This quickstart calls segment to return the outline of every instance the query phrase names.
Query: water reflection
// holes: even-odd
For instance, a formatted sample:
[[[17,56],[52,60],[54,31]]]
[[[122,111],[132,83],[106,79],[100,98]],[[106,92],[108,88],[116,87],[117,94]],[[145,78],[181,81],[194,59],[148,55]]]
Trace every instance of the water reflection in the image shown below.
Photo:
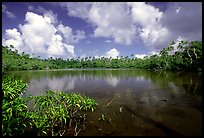
[[[89,115],[88,119],[93,121],[97,126],[97,118],[102,113],[108,115],[115,123],[118,126],[117,135],[202,135],[202,75],[194,73],[185,74],[179,73],[169,73],[171,72],[156,73],[140,70],[71,70],[67,71],[43,71],[32,73],[34,72],[11,72],[10,75],[18,74],[25,81],[29,84],[29,88],[27,90],[27,94],[38,95],[44,94],[46,90],[52,90],[70,92],[76,92],[95,98],[99,105],[95,113]],[[100,135],[98,131],[90,126],[88,130],[81,135]],[[104,130],[111,131],[116,131],[104,125]]]
[[[45,77],[37,79],[31,79],[29,83],[29,86],[26,91],[28,92],[26,94],[38,95],[45,94],[46,90],[64,91],[69,91],[74,89],[75,87],[75,82],[77,78],[75,77],[71,77],[67,76],[59,77],[51,76],[53,77]]]
[[[31,72],[33,71],[21,72],[12,72],[9,74],[13,75],[17,74],[25,81],[29,84],[29,88],[27,90],[28,93],[36,95],[39,95],[47,90],[66,91],[64,92],[75,91],[81,92],[86,90],[86,93],[92,95],[97,94],[102,92],[108,94],[112,97],[115,93],[126,92],[130,90],[137,96],[139,92],[144,94],[144,99],[143,100],[147,102],[149,98],[148,97],[152,98],[152,96],[156,98],[166,98],[171,99],[176,97],[180,97],[183,95],[193,95],[197,96],[201,95],[202,87],[202,82],[201,75],[195,74],[170,73],[165,72],[163,73],[156,73],[140,70],[74,70],[64,71],[39,71]],[[150,96],[148,96],[148,92],[151,92]]]
[[[111,75],[112,76],[109,76],[105,78],[104,78],[108,84],[109,84],[113,87],[116,87],[120,81],[120,79]]]

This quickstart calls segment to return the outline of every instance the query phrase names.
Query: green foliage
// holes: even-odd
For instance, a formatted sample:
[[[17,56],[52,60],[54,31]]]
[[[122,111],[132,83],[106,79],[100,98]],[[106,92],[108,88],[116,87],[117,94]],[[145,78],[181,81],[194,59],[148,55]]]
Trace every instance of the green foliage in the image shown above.
[[[76,131],[81,123],[85,123],[86,117],[85,111],[91,111],[93,112],[96,108],[97,104],[95,100],[91,98],[84,96],[84,97],[79,94],[75,93],[68,93],[52,91],[51,90],[47,91],[47,94],[40,96],[30,96],[25,98],[21,96],[25,90],[28,85],[15,77],[11,77],[4,75],[2,78],[2,89],[3,93],[2,110],[2,132],[3,136],[10,136],[30,134],[42,136],[40,135],[51,135],[53,136],[58,135],[62,136],[66,132],[67,135],[77,135],[79,132]],[[27,103],[35,101],[34,107],[28,108]],[[70,131],[74,129],[74,132]]]
[[[2,51],[3,58],[2,63],[3,71],[20,70],[31,70],[54,69],[78,68],[127,68],[144,69],[158,71],[158,70],[179,71],[201,71],[202,61],[202,41],[180,41],[175,48],[175,42],[172,42],[168,47],[164,48],[160,51],[158,55],[147,56],[143,59],[134,58],[133,55],[124,57],[122,56],[115,59],[102,57],[100,58],[91,57],[87,57],[80,59],[80,56],[76,59],[70,59],[64,60],[60,58],[53,59],[52,57],[47,59],[43,59],[33,58],[27,54],[23,53],[18,55],[18,51],[12,51],[13,47],[3,46]]]
[[[27,111],[27,106],[25,103],[25,99],[19,96],[20,95],[24,92],[27,85],[28,84],[23,83],[22,80],[19,80],[13,77],[5,77],[5,75],[2,79],[2,89],[3,93],[2,110],[2,134],[11,136],[14,135],[19,135],[23,134],[25,129],[27,125],[28,119],[26,115]]]
[[[19,97],[19,95],[23,93],[24,91],[25,93],[25,89],[27,86],[28,85],[22,82],[24,81],[20,80],[19,80],[14,77],[4,77],[2,81],[2,89],[4,93],[4,100],[11,101]]]
[[[58,92],[49,90],[46,95],[38,96],[31,96],[27,99],[32,100],[34,100],[35,104],[34,107],[34,111],[32,111],[32,113],[31,117],[34,123],[34,129],[37,131],[38,135],[45,135],[49,134],[54,135],[60,135],[59,131],[66,131],[67,129],[67,124],[69,129],[70,129],[74,126],[80,124],[81,118],[85,117],[85,112],[83,115],[81,111],[92,111],[92,113],[95,109],[97,104],[95,100],[91,98],[84,96],[83,98],[80,94],[74,93],[70,93]]]

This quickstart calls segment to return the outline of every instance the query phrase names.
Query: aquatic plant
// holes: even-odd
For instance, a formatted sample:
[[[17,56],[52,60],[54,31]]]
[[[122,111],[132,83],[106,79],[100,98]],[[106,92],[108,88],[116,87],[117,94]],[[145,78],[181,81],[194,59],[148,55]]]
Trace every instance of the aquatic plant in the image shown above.
[[[25,89],[27,86],[28,85],[21,80],[16,79],[15,77],[11,77],[3,76],[2,79],[2,89],[3,93],[2,106],[2,134],[3,136],[7,135],[10,136],[15,135],[19,135],[23,134],[25,129],[28,124],[27,123],[28,120],[27,115],[27,106],[25,103],[25,99],[19,96],[25,92]]]
[[[13,77],[3,76],[2,79],[3,100],[2,105],[2,132],[3,136],[24,135],[37,135],[41,136],[42,135],[63,136],[64,134],[69,135],[73,135],[77,136],[81,130],[80,125],[86,122],[86,115],[84,111],[91,111],[93,112],[96,108],[97,104],[95,100],[91,98],[75,93],[55,92],[57,91],[48,90],[45,95],[37,96],[32,96],[24,97],[20,96],[24,93],[27,86],[27,84],[20,80]],[[28,108],[27,103],[34,101],[34,107]]]
[[[58,135],[62,136],[65,132],[69,134],[73,133],[73,135],[77,135],[81,130],[81,129],[77,130],[77,129],[81,122],[86,120],[85,117],[86,117],[85,113],[79,112],[82,111],[92,111],[92,113],[95,109],[97,104],[95,100],[91,98],[84,96],[84,97],[79,94],[75,93],[55,92],[57,91],[48,90],[45,95],[39,96],[31,96],[30,95],[29,100],[35,100],[34,111],[32,111],[33,116],[32,117],[34,123],[35,121],[34,127],[37,131],[39,136],[40,135],[48,135],[48,132],[50,132],[52,136]],[[73,132],[74,129],[74,134]],[[59,133],[62,132],[64,133]]]

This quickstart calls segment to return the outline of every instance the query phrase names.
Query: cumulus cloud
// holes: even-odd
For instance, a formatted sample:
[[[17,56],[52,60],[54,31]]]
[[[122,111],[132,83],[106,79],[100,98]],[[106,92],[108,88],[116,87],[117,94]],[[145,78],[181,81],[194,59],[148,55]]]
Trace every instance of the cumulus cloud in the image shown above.
[[[97,3],[93,2],[95,3],[73,3],[61,4],[62,6],[67,8],[69,17],[70,16],[72,16],[81,18],[92,24],[95,29],[94,30],[94,37],[101,37],[112,38],[115,42],[120,44],[131,45],[135,36],[136,30],[134,26],[132,21],[132,17],[128,15],[127,11],[125,11],[129,8],[123,3],[110,3],[112,2],[106,3],[108,2]]]
[[[7,17],[13,19],[17,17],[11,12],[7,10],[9,9],[4,5],[2,3],[2,12],[6,14]]]
[[[128,2],[127,4],[131,7],[132,17],[133,17],[133,21],[143,26],[145,26],[157,24],[157,23],[160,19],[162,15],[162,12],[159,11],[159,9],[147,4],[143,2]]]
[[[202,36],[202,4],[197,2],[193,3],[193,2],[181,2],[177,3],[171,3],[167,6],[165,11],[164,12],[158,11],[156,8],[154,13],[158,13],[150,17],[155,19],[155,21],[154,22],[151,18],[150,20],[150,24],[146,26],[143,26],[142,29],[141,33],[139,34],[142,39],[147,46],[152,50],[158,50],[168,46],[173,41],[175,41],[182,38],[184,40],[201,40]],[[144,25],[147,22],[143,22]]]
[[[56,25],[58,22],[57,18],[57,14],[54,14],[51,10],[47,10],[40,6],[34,7],[33,5],[29,5],[28,8],[28,9],[30,12],[34,12],[39,14],[43,14],[44,18],[46,18],[46,19],[50,21],[48,22],[51,22]]]
[[[18,29],[15,28],[11,29],[7,29],[5,35],[5,39],[4,37],[2,43],[4,46],[8,46],[12,45],[15,46],[16,49],[20,50],[24,48],[23,45],[23,40],[21,34],[16,30]],[[21,50],[20,52],[22,52]]]
[[[84,31],[76,30],[76,34],[73,34],[73,33],[72,29],[68,26],[64,26],[63,24],[59,24],[57,28],[58,32],[62,34],[67,44],[68,43],[75,43],[80,42],[78,41],[85,38],[85,33]]]
[[[118,51],[114,48],[110,50],[105,53],[104,57],[111,58],[109,57],[116,58],[119,56],[120,52]]]
[[[202,36],[202,2],[190,2],[168,3],[163,10],[159,9],[158,6],[148,4],[150,3],[138,2],[103,2],[99,3],[91,2],[81,2],[73,3],[70,2],[66,3],[59,3],[62,7],[66,9],[69,16],[81,18],[93,26],[93,32],[92,36],[97,37],[104,37],[108,40],[104,42],[113,42],[123,45],[132,45],[136,41],[142,40],[145,45],[152,51],[158,51],[167,46],[173,41],[177,40],[180,38],[188,40],[201,40]],[[78,43],[80,40],[85,38],[85,32],[81,30],[74,30],[58,21],[57,16],[52,11],[48,11],[41,7],[30,6],[27,8],[31,11],[26,13],[25,19],[25,23],[20,25],[19,28],[7,29],[2,39],[3,44],[9,45],[11,44],[18,48],[19,51],[25,51],[39,55],[44,57],[48,57],[52,55],[59,56],[55,51],[61,52],[61,58],[62,57],[74,57],[74,44]],[[120,55],[118,51],[112,49],[103,55],[107,57],[115,57],[115,55]],[[2,12],[12,16],[5,5],[2,5]]]
[[[43,16],[36,14],[32,12],[27,12],[25,17],[25,21],[26,23],[22,25],[19,25],[20,30],[22,33],[22,39],[24,39],[24,42],[27,48],[28,49],[24,49],[28,51],[25,52],[29,52],[36,53],[42,56],[42,55],[46,55],[50,53],[47,53],[47,48],[52,40],[52,36],[53,38],[56,32],[57,31],[49,18],[44,18]]]
[[[157,7],[161,6],[155,6],[150,3],[140,2],[107,2],[97,3],[92,2],[88,3],[63,3],[62,6],[67,8],[68,14],[70,16],[79,17],[92,24],[94,28],[94,37],[105,37],[113,40],[117,43],[127,45],[131,45],[135,39],[141,39],[147,47],[151,50],[158,50],[168,46],[173,40],[176,40],[180,37],[190,40],[197,39],[201,39],[202,35],[202,3],[191,3],[193,2],[187,3],[188,2],[170,3],[166,4],[162,10]]]
[[[65,59],[74,57],[74,48],[73,44],[77,42],[85,37],[84,32],[79,30],[75,31],[76,35],[73,35],[73,30],[69,27],[62,24],[58,25],[54,24],[57,23],[56,17],[53,16],[52,12],[46,12],[45,14],[41,15],[31,12],[27,12],[25,16],[25,23],[19,25],[19,32],[16,28],[12,29],[7,29],[2,44],[5,45],[13,45],[14,47],[15,48],[21,52],[25,52],[30,54],[34,53],[35,55],[40,56],[43,58],[54,57],[60,57]],[[64,37],[66,32],[70,32],[68,36],[69,37]]]
[[[68,57],[70,58],[74,57],[74,46],[72,45],[68,45],[62,42],[62,37],[59,35],[54,35],[52,38],[52,40],[49,47],[48,48],[48,52],[50,57],[61,57],[65,59]]]
[[[140,32],[138,34],[143,41],[149,48],[153,50],[154,49],[161,48],[162,44],[165,42],[165,38],[167,38],[169,33],[168,29],[163,26],[162,25],[160,21],[160,20],[163,15],[163,14],[159,9],[152,6],[143,2],[138,3],[133,2],[129,2],[128,4],[131,8],[131,9],[133,20],[134,23],[139,25],[141,28]]]
[[[164,38],[168,36],[168,30],[161,25],[160,20],[163,14],[159,9],[147,4],[143,2],[131,2],[123,3],[119,2],[115,3],[108,2],[98,3],[75,3],[77,4],[71,3],[62,6],[66,6],[68,11],[68,15],[78,17],[84,19],[88,22],[93,24],[94,28],[94,37],[102,37],[111,38],[117,43],[127,45],[131,45],[138,35],[143,41],[146,45],[150,46],[154,46],[157,41],[158,44],[158,41],[162,42]]]
[[[43,12],[43,15],[45,19],[46,17],[49,21],[49,22],[54,24],[55,26],[58,22],[57,18],[57,14],[55,14],[50,10],[51,11],[47,11]]]
[[[93,4],[89,12],[89,19],[96,27],[96,29],[94,31],[94,36],[97,37],[102,37],[113,38],[115,42],[120,44],[131,45],[133,40],[134,39],[136,30],[135,29],[133,24],[132,23],[132,19],[126,12],[126,10],[127,6],[122,3],[104,3],[99,6],[95,4]]]
[[[60,3],[61,6],[66,8],[68,12],[69,17],[70,16],[79,17],[85,19],[87,19],[89,15],[89,11],[91,6],[92,6],[92,3],[90,2],[69,2],[65,3]]]

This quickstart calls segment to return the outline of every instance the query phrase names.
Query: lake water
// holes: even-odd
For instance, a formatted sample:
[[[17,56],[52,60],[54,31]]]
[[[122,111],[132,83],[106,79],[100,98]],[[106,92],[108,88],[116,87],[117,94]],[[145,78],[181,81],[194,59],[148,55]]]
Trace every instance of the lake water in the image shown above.
[[[90,135],[115,136],[175,136],[173,135],[182,136],[202,136],[202,75],[197,73],[176,73],[164,72],[158,73],[141,70],[53,70],[51,71],[22,71],[10,72],[11,75],[19,75],[21,79],[28,83],[29,86],[25,95],[38,95],[45,94],[45,90],[52,90],[68,92],[74,92],[94,98],[98,104],[97,109],[92,113],[87,113],[87,118],[86,131],[82,131],[78,134],[84,136]],[[102,113],[109,121],[101,123],[98,119]]]

